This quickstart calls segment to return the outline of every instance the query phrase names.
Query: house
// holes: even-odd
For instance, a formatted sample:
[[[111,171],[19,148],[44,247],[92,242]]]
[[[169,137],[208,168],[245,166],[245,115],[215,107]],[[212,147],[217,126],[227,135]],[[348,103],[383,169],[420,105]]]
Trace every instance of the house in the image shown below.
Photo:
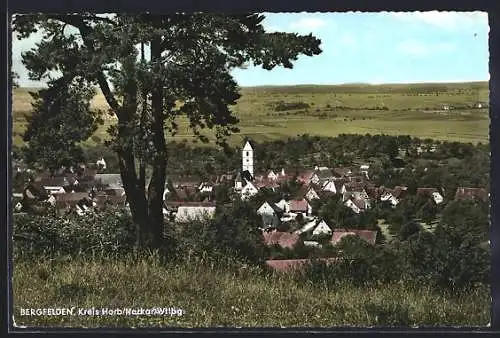
[[[291,200],[289,203],[289,212],[294,213],[301,213],[305,215],[310,215],[312,212],[312,208],[308,201],[306,199],[303,199],[299,200]]]
[[[102,170],[106,170],[107,166],[107,165],[103,157],[101,157],[96,163],[96,165],[97,169],[101,171]]]
[[[315,171],[313,170],[308,170],[306,171],[298,171],[296,177],[297,181],[305,185],[309,185],[310,184],[312,179],[315,174]]]
[[[314,236],[328,234],[332,234],[332,230],[327,224],[324,220],[321,220],[313,231],[313,233],[312,233]]]
[[[380,196],[380,200],[383,201],[388,201],[394,207],[398,205],[399,204],[399,200],[388,190],[387,190]]]
[[[484,202],[488,202],[489,200],[489,195],[485,188],[474,188],[458,187],[455,196],[455,200],[480,200]]]
[[[207,182],[203,182],[199,185],[198,189],[200,193],[211,193],[213,190],[213,185],[211,183]]]
[[[342,167],[337,167],[332,170],[335,178],[347,178],[353,174],[352,170],[350,168]]]
[[[49,196],[49,194],[43,186],[37,182],[30,182],[26,187],[23,192],[23,196],[31,200],[42,201],[46,200]]]
[[[234,183],[234,187],[235,191],[240,191],[243,187],[244,184],[246,184],[246,182],[242,177],[241,173],[239,171],[235,178]]]
[[[203,220],[209,218],[213,218],[216,210],[216,206],[212,203],[206,203],[200,202],[202,203],[184,203],[178,206],[177,211],[175,215],[175,222],[185,222],[193,220]]]
[[[180,201],[187,200],[198,195],[198,192],[197,187],[179,187],[174,189],[171,193],[166,194],[167,200],[169,199],[180,200]]]
[[[425,198],[432,198],[433,201],[437,204],[441,204],[444,200],[443,196],[440,194],[436,188],[417,188],[417,196]]]
[[[96,173],[94,177],[94,180],[100,184],[106,187],[115,188],[123,188],[122,180],[121,178],[121,174],[108,174]]]
[[[318,194],[315,190],[314,187],[310,186],[305,195],[305,198],[309,201],[311,201],[315,199],[320,199],[320,198]]]
[[[397,186],[392,189],[381,187],[378,190],[378,195],[377,195],[380,199],[380,201],[388,201],[394,207],[398,205],[400,201],[401,197],[403,197],[407,190],[407,186]]]
[[[346,236],[357,236],[369,243],[373,245],[375,245],[376,244],[377,232],[372,230],[345,229],[344,229],[335,229],[332,236],[331,241],[332,244],[334,245],[338,244],[341,240],[343,238]]]
[[[171,178],[172,184],[174,188],[194,188],[196,191],[200,185],[200,180],[198,177],[190,176],[184,176],[182,177],[173,177]]]
[[[20,212],[24,210],[23,202],[23,198],[22,197],[18,197],[12,196],[11,201],[11,205],[13,209],[14,212]]]
[[[47,201],[60,212],[70,212],[75,211],[78,215],[82,215],[90,210],[93,206],[93,202],[88,193],[81,192],[83,193],[69,193],[57,194],[53,195],[53,199]]]
[[[76,181],[78,183],[75,179],[71,180],[67,177],[65,176],[61,176],[59,177],[41,177],[38,181],[39,184],[43,186],[45,190],[49,192],[51,194],[56,194],[65,193],[67,192],[65,188],[69,186]]]
[[[295,233],[300,235],[300,234],[308,232],[314,229],[317,225],[317,220],[315,219],[312,220],[306,223],[303,227],[299,229],[294,232]]]
[[[317,184],[322,184],[326,181],[333,178],[333,175],[331,171],[329,170],[316,170],[312,175],[310,181],[310,183]]]
[[[258,189],[265,188],[270,189],[274,191],[279,188],[279,185],[276,180],[268,179],[266,178],[264,178],[254,182],[253,181],[253,185]]]
[[[357,214],[366,210],[370,208],[370,204],[367,200],[362,198],[350,197],[345,201],[344,205],[349,208],[354,212]]]
[[[283,213],[283,210],[282,210],[273,203],[264,202],[259,208],[257,212],[262,218],[263,223],[264,227],[277,227],[280,223],[280,217]]]
[[[303,242],[305,246],[320,248],[322,248],[322,246],[319,242],[315,241],[305,241]]]
[[[273,170],[271,170],[266,174],[266,178],[271,180],[275,180],[279,177],[278,176]]]
[[[289,207],[289,203],[285,200],[283,199],[278,202],[274,204],[281,210],[286,213],[288,213],[290,211]]]
[[[241,199],[244,200],[248,199],[258,193],[258,188],[250,182],[247,182],[245,186],[241,189]]]
[[[362,164],[361,166],[360,164],[360,173],[366,177],[368,179],[369,179],[368,170],[369,172],[370,165],[366,164]]]
[[[269,232],[263,231],[263,238],[265,245],[270,246],[278,245],[283,248],[293,249],[298,243],[303,241],[298,234],[294,234],[286,232],[281,232],[274,230]]]

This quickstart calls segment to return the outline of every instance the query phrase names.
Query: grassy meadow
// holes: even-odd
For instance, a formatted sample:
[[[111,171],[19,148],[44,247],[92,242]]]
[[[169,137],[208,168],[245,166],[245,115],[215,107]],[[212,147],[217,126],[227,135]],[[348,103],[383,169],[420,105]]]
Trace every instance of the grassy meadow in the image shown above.
[[[466,108],[478,102],[489,102],[488,82],[475,82],[471,83],[374,85],[355,84],[345,85],[314,85],[292,86],[246,87],[241,90],[242,95],[233,109],[235,113],[240,119],[240,132],[231,136],[230,143],[234,145],[239,144],[246,135],[259,142],[293,137],[299,134],[306,134],[333,137],[342,133],[367,134],[411,135],[416,137],[476,143],[480,142],[485,143],[489,141],[489,113],[487,108],[476,109]],[[13,91],[13,122],[14,144],[22,144],[22,133],[26,126],[24,115],[29,114],[31,99],[28,88],[18,88]],[[193,135],[189,129],[187,119],[180,117],[179,122],[179,132],[174,136],[169,136],[170,140],[193,140]],[[90,146],[107,137],[106,128],[115,120],[107,120],[94,137],[86,142]],[[108,110],[104,97],[100,94],[93,100],[92,105],[103,110]],[[276,110],[280,102],[291,105],[291,109]],[[444,104],[463,108],[444,111]],[[292,106],[298,103],[304,105],[298,109]],[[207,130],[206,135],[212,135]]]
[[[299,281],[291,276],[265,273],[258,268],[239,269],[219,268],[200,263],[190,262],[161,264],[153,257],[146,257],[139,261],[130,261],[126,258],[116,259],[95,260],[82,257],[74,261],[54,260],[20,261],[15,263],[13,275],[14,318],[17,326],[65,327],[289,327],[382,326],[486,326],[490,319],[490,290],[484,286],[453,296],[422,285],[410,286],[404,283],[373,285],[363,287],[342,283],[338,285],[314,284]],[[51,308],[55,307],[98,308],[104,307],[109,309],[128,308],[174,307],[184,310],[186,314],[179,316],[20,316],[20,308]]]

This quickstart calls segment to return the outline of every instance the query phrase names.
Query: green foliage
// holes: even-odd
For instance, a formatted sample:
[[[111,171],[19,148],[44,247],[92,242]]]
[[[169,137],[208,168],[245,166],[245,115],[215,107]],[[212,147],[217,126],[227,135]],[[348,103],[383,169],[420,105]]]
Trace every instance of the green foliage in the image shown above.
[[[409,278],[419,281],[431,283],[437,286],[453,290],[459,290],[466,287],[470,287],[477,283],[489,283],[490,269],[490,256],[488,251],[482,248],[474,241],[474,237],[457,229],[439,225],[434,233],[426,232],[420,232],[410,237],[405,245],[401,249],[406,261]]]
[[[53,171],[63,166],[67,167],[74,166],[84,162],[84,153],[79,143],[88,139],[96,130],[98,126],[102,121],[98,112],[91,111],[89,101],[96,93],[93,89],[83,82],[70,83],[67,79],[62,78],[58,80],[49,82],[49,88],[32,94],[35,99],[32,113],[27,119],[29,123],[24,135],[24,140],[28,145],[24,150],[26,162],[31,165],[43,169],[49,169]]]
[[[87,256],[81,256],[71,260],[35,258],[31,260],[15,260],[12,285],[14,314],[23,308],[29,308],[35,302],[41,307],[50,307],[63,301],[83,308],[120,307],[134,306],[148,308],[154,304],[179,307],[187,312],[182,316],[15,316],[16,325],[43,327],[152,327],[268,327],[405,326],[483,326],[491,320],[491,293],[489,287],[481,286],[458,295],[452,295],[424,284],[394,283],[383,285],[373,284],[366,287],[359,287],[346,282],[333,284],[319,283],[312,285],[297,281],[284,274],[263,274],[262,269],[232,264],[226,260],[218,263],[185,260],[181,263],[165,264],[153,255],[141,255],[137,257],[123,255],[117,258],[93,259]],[[200,312],[212,314],[200,317]]]
[[[475,243],[480,243],[489,239],[489,226],[490,222],[489,217],[489,204],[481,201],[459,200],[448,203],[443,213],[440,223],[445,228],[452,228],[456,231],[471,236]]]
[[[222,257],[230,257],[240,260],[256,264],[262,262],[266,257],[266,249],[263,243],[261,233],[259,229],[262,223],[262,219],[255,211],[250,204],[243,202],[236,202],[230,209],[222,208],[216,213],[216,218],[204,221],[196,220],[190,221],[180,225],[177,240],[179,257],[193,256],[202,257],[209,259],[218,259]]]
[[[25,256],[49,255],[47,256],[68,255],[75,257],[79,255],[110,255],[131,252],[136,240],[134,227],[129,216],[121,210],[95,214],[87,214],[73,217],[50,215],[37,216],[26,214],[14,215],[13,227],[14,251],[16,255]]]

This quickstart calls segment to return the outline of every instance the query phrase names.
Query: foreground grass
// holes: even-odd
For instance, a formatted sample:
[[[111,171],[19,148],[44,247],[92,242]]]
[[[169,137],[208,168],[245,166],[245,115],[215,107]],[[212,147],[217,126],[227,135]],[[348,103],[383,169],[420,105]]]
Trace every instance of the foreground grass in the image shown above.
[[[429,325],[484,326],[490,321],[490,288],[483,287],[453,297],[424,286],[412,287],[403,283],[357,287],[344,283],[340,285],[314,285],[294,280],[289,276],[267,274],[258,269],[249,268],[236,273],[200,264],[176,264],[162,265],[152,258],[134,262],[128,259],[100,261],[83,258],[69,261],[39,260],[35,262],[23,260],[14,262],[13,288],[15,324],[21,326],[65,327],[310,327],[359,326],[420,326]],[[20,308],[74,307],[79,308],[128,308],[175,307],[185,310],[184,316],[56,316],[34,317],[20,315]]]

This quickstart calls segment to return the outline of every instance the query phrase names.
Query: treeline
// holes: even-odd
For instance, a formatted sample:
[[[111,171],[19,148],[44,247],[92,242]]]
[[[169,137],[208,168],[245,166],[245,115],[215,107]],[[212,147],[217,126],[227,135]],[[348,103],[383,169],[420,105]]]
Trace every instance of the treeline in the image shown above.
[[[469,82],[471,83],[449,84],[390,84],[374,85],[359,83],[361,84],[329,85],[308,85],[286,86],[270,86],[248,87],[243,87],[243,94],[257,93],[261,94],[304,94],[327,93],[359,94],[384,93],[396,94],[413,93],[439,93],[450,92],[460,90],[473,90],[488,89],[488,82]]]
[[[288,172],[303,169],[310,169],[316,165],[329,167],[356,166],[361,163],[370,163],[370,178],[376,184],[391,187],[398,185],[408,186],[412,192],[418,187],[434,187],[440,189],[448,198],[454,194],[458,186],[471,187],[481,187],[489,190],[490,152],[489,144],[478,144],[440,141],[429,139],[422,139],[405,136],[343,134],[336,137],[321,137],[304,134],[297,137],[262,143],[252,142],[254,149],[254,158],[256,171],[286,168]],[[203,178],[237,171],[241,166],[241,148],[220,149],[213,147],[194,147],[187,142],[170,142],[167,147],[167,173],[173,175],[196,175]],[[86,156],[89,161],[96,161],[101,155],[105,158],[110,172],[119,172],[116,156],[112,151],[103,146],[87,150]]]

